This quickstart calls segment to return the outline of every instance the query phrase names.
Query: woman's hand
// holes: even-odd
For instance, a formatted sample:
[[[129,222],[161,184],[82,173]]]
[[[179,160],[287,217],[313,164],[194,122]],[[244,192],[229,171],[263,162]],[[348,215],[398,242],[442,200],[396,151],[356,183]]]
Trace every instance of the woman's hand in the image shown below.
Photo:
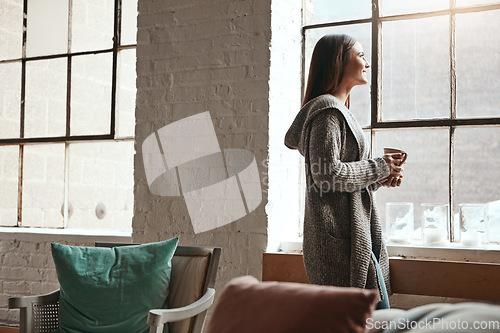
[[[403,164],[403,159],[404,155],[399,153],[389,153],[391,154],[386,154],[382,157],[386,162],[390,170],[390,175],[386,178],[379,181],[379,184],[386,187],[396,187],[401,185],[403,176],[401,171],[405,170],[400,166]]]
[[[398,178],[394,178],[391,176],[388,177],[382,180],[378,181],[379,184],[385,187],[397,187],[401,185],[403,176],[402,175]]]

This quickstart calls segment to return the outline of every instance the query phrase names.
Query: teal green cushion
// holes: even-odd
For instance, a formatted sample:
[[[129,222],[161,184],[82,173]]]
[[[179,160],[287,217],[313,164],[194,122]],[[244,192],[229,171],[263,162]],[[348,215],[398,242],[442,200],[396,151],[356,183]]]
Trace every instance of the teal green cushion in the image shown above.
[[[70,246],[52,243],[52,253],[60,285],[59,332],[72,332],[112,333],[122,332],[133,333],[148,332],[147,318],[149,310],[155,308],[162,308],[167,299],[171,270],[171,261],[178,243],[178,237],[161,242],[141,245],[123,246],[110,248]]]

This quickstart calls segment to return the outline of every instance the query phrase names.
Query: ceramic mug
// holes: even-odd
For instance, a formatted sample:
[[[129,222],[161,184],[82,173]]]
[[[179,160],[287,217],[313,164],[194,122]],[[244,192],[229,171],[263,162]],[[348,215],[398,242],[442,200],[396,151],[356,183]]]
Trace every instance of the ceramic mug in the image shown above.
[[[400,165],[404,164],[408,156],[407,152],[406,152],[403,150],[396,148],[385,147],[384,150],[384,154],[393,154],[398,153],[403,154],[403,158],[401,163]]]

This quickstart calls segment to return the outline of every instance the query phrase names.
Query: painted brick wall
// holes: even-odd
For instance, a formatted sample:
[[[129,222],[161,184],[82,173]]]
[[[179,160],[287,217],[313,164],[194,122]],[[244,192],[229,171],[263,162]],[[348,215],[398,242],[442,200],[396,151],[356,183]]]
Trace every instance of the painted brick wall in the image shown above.
[[[150,134],[168,124],[209,110],[221,149],[237,148],[254,152],[260,175],[268,169],[263,165],[268,155],[269,84],[271,17],[270,0],[209,1],[193,0],[163,1],[139,0],[137,60],[137,86],[135,180],[135,212],[133,222],[133,237],[135,242],[151,242],[179,236],[181,245],[218,246],[222,248],[222,255],[216,288],[220,289],[233,277],[248,274],[261,278],[262,255],[267,243],[266,192],[259,207],[248,215],[234,222],[211,231],[195,234],[192,227],[186,205],[182,197],[163,197],[152,195],[149,191],[142,159],[142,143]]]

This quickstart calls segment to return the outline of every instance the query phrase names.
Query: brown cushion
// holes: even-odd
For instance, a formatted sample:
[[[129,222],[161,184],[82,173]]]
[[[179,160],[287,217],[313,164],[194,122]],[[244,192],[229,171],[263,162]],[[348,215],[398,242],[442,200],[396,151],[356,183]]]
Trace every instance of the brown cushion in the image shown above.
[[[259,282],[255,277],[245,276],[230,281],[218,299],[207,327],[206,333],[254,333],[259,332],[274,333],[343,332],[365,332],[366,321],[371,315],[377,301],[377,296],[374,291],[355,288],[346,288],[282,282]]]

